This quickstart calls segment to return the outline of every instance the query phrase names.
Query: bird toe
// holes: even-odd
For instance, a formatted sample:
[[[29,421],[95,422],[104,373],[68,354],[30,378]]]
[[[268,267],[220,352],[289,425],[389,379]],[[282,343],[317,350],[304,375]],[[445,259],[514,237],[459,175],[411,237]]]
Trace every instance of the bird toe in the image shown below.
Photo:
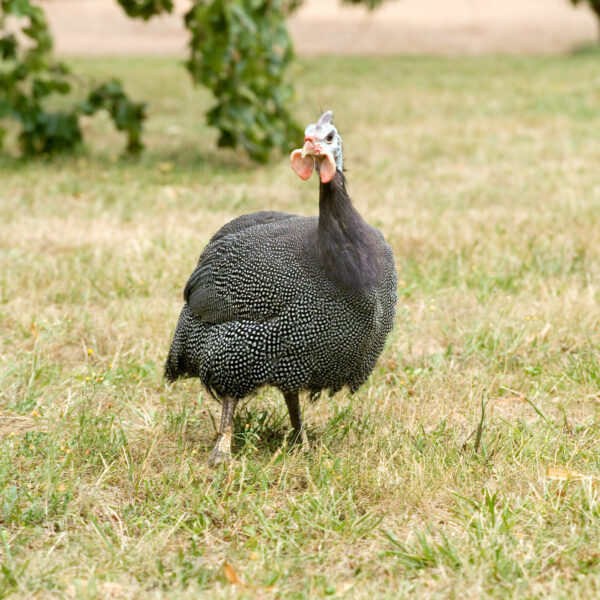
[[[293,447],[294,451],[306,454],[310,451],[310,444],[305,430],[303,428],[299,433],[295,431],[292,438],[293,442]]]
[[[232,457],[231,453],[222,451],[222,450],[215,448],[211,453],[208,459],[207,463],[209,467],[214,468],[222,464],[227,464],[232,461]]]

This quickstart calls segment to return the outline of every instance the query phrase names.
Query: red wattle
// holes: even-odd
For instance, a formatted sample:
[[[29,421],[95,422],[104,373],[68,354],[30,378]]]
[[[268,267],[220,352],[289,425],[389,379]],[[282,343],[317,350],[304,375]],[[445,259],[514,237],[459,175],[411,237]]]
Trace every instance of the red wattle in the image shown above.
[[[301,179],[307,180],[311,177],[314,167],[314,158],[310,155],[302,156],[303,149],[298,149],[291,152],[290,159],[291,166]]]

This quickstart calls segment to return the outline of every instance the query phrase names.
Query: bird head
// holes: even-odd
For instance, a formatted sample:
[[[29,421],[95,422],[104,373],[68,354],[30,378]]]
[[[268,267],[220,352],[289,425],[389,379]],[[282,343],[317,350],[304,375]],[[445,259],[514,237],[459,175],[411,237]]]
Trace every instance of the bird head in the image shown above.
[[[292,167],[299,177],[305,180],[309,179],[315,166],[320,177],[322,183],[327,183],[332,180],[337,170],[343,171],[342,148],[342,140],[332,122],[333,114],[330,110],[322,114],[317,123],[308,125],[305,131],[304,144],[303,148],[295,150],[291,153],[290,160]]]

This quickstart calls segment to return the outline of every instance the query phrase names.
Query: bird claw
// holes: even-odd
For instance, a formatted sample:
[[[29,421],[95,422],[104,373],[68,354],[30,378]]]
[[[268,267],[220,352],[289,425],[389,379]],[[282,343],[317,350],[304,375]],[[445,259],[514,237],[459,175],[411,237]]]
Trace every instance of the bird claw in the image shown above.
[[[299,432],[295,431],[292,438],[292,442],[294,446],[294,450],[305,454],[310,451],[310,444],[305,430],[303,429]]]
[[[296,447],[296,451],[302,454],[308,454],[310,451],[310,445],[307,440],[306,442],[300,442]]]
[[[219,434],[217,441],[208,459],[208,466],[213,468],[221,464],[226,464],[232,461],[231,446],[231,432]]]
[[[231,453],[223,451],[217,448],[214,448],[209,457],[207,463],[210,468],[215,468],[221,464],[227,464],[232,461],[232,457]]]

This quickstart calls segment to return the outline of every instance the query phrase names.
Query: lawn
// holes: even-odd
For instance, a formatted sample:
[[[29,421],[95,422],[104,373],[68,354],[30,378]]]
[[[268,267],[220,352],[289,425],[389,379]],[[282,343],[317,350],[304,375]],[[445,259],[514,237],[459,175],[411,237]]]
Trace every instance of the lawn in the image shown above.
[[[87,121],[88,150],[75,156],[28,162],[4,155],[0,169],[0,597],[67,598],[516,598],[597,597],[600,593],[600,331],[600,84],[597,52],[553,58],[318,58],[300,60],[295,66],[297,120],[313,123],[321,108],[331,108],[343,139],[351,195],[360,212],[383,232],[395,251],[399,282],[396,328],[372,377],[352,398],[346,391],[303,407],[313,451],[307,456],[290,451],[285,443],[289,426],[282,396],[267,388],[241,406],[236,417],[235,462],[213,471],[206,467],[220,408],[193,380],[166,385],[161,369],[181,305],[183,286],[207,240],[222,224],[242,213],[265,209],[316,214],[317,181],[300,182],[282,156],[267,166],[252,165],[241,153],[215,149],[216,134],[203,123],[210,96],[192,86],[183,67],[171,59],[76,60],[76,69],[99,79],[112,72],[126,79],[133,96],[150,100],[145,153],[138,161],[119,158],[123,140],[101,116]]]

